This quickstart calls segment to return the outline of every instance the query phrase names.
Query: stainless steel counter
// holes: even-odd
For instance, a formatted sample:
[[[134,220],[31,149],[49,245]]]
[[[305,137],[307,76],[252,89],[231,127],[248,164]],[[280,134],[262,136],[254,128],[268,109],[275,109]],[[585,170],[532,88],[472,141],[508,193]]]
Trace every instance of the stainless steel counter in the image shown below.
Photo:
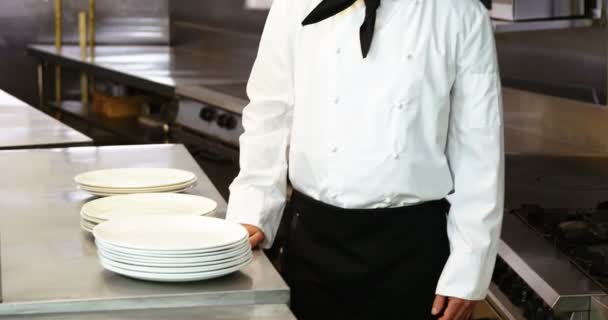
[[[269,304],[287,304],[289,294],[288,287],[263,253],[256,251],[254,261],[241,272],[210,281],[179,284],[164,284],[133,280],[103,270],[98,261],[94,244],[91,237],[79,229],[79,208],[93,197],[87,193],[77,190],[73,182],[74,175],[88,170],[117,167],[173,167],[193,171],[199,178],[198,184],[188,192],[209,197],[219,202],[218,215],[224,216],[226,204],[204,173],[182,145],[145,145],[141,146],[91,147],[59,149],[6,151],[0,152],[0,167],[4,168],[0,182],[0,221],[2,285],[3,302],[0,306],[0,315],[34,313],[93,311],[198,306]]]
[[[111,79],[124,84],[146,90],[150,90],[168,96],[174,96],[177,87],[195,87],[218,84],[246,83],[253,63],[251,58],[243,58],[242,50],[248,52],[249,48],[228,47],[224,46],[213,49],[210,44],[210,49],[206,51],[198,51],[183,49],[179,49],[167,46],[96,46],[94,55],[84,60],[81,59],[79,46],[64,46],[59,54],[52,45],[30,45],[28,51],[31,55],[46,61],[85,70],[104,78]]]
[[[83,145],[92,144],[92,140],[83,134],[65,125],[49,116],[19,100],[0,89],[0,129],[2,133],[0,136],[0,149],[10,149],[65,146]]]
[[[135,319],[158,320],[189,320],[210,319],[233,320],[294,320],[296,319],[286,305],[258,305],[254,306],[236,306],[214,307],[194,307],[163,309],[131,310],[117,311],[52,314],[42,315],[29,315],[1,317],[0,319],[7,320],[20,320],[24,319],[39,320],[79,320],[83,319],[94,320],[130,320]]]

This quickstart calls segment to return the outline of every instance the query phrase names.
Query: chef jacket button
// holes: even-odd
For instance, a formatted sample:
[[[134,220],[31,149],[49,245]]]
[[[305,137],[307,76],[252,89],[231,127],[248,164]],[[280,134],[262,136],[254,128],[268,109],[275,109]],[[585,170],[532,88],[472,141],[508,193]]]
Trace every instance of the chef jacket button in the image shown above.
[[[333,147],[331,150],[332,153],[337,153],[338,149],[337,147]]]
[[[333,102],[333,103],[337,105],[338,103],[339,105],[340,99],[339,97],[338,97],[336,97]]]
[[[405,108],[405,103],[401,102],[397,103],[397,107],[400,111],[401,110]]]
[[[336,50],[336,54],[341,54],[342,51],[341,48],[337,48]]]
[[[400,159],[400,154],[399,153],[395,153],[393,156],[393,159],[397,160]]]
[[[409,60],[412,60],[413,58],[413,54],[409,53],[407,56],[408,61]]]

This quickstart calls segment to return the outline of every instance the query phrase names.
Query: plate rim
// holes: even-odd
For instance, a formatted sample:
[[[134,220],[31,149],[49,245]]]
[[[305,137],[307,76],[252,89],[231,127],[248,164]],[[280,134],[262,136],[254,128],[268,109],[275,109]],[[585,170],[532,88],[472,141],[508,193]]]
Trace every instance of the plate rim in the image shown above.
[[[242,255],[250,251],[252,251],[250,246],[246,245],[242,245],[242,247],[235,247],[235,249],[217,254],[213,254],[186,256],[169,256],[161,257],[145,256],[135,255],[120,253],[116,253],[116,252],[103,247],[99,247],[98,250],[120,258],[121,257],[127,260],[131,258],[136,261],[141,258],[140,262],[141,261],[145,262],[147,260],[151,262],[157,261],[161,261],[161,263],[167,261],[201,261],[199,260],[216,261],[225,260],[237,256]],[[209,260],[205,259],[211,257],[223,257],[215,260]]]
[[[188,170],[175,168],[151,167],[123,167],[119,168],[107,168],[103,169],[91,170],[77,174],[74,178],[75,184],[81,185],[97,187],[104,187],[97,184],[91,184],[86,182],[86,175],[99,174],[104,172],[115,171],[126,171],[130,170],[134,171],[138,170],[161,171],[172,171],[179,172],[182,174],[189,175],[190,177],[187,181],[190,181],[194,179],[197,179],[197,175],[193,172]],[[107,188],[142,188],[140,187],[112,187],[104,186]],[[170,185],[181,184],[187,182],[182,180],[182,182],[169,184]]]
[[[183,267],[145,266],[119,262],[103,256],[98,254],[99,260],[104,260],[108,263],[112,264],[116,267],[130,271],[154,273],[167,274],[175,274],[209,272],[230,268],[239,265],[252,258],[253,254],[249,252],[238,257],[240,258],[229,262],[221,264],[203,265],[197,268],[196,266],[192,267]],[[183,272],[178,272],[180,269],[189,271]],[[145,270],[151,270],[149,271],[143,271]]]
[[[132,272],[127,270],[123,270],[109,266],[109,267],[101,263],[103,268],[109,271],[122,276],[130,278],[135,279],[146,281],[161,282],[191,282],[208,280],[217,278],[234,273],[240,271],[249,264],[253,261],[253,257],[241,265],[233,268],[222,270],[222,272],[212,273],[201,273],[189,274],[180,278],[176,277],[161,278],[157,277],[148,277],[147,273],[139,272]],[[156,274],[151,274],[152,276]]]

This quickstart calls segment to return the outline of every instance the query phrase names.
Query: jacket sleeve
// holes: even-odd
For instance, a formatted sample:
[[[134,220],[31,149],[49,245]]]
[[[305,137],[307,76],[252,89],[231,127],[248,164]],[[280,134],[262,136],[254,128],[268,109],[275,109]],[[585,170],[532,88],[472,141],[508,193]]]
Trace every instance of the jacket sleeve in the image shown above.
[[[504,202],[504,153],[501,86],[498,69],[492,25],[485,9],[480,4],[464,21],[456,42],[456,76],[452,92],[450,119],[447,148],[447,154],[454,183],[454,192],[447,197],[452,206],[448,216],[448,234],[450,242],[451,253],[438,283],[437,294],[471,300],[480,300],[485,297],[491,280],[497,253],[497,247],[500,236]]]
[[[240,173],[230,187],[230,196],[227,212],[227,219],[235,222],[255,225],[264,231],[266,238],[262,246],[268,249],[272,244],[285,206],[287,177],[287,152],[290,136],[292,111],[294,102],[293,87],[293,32],[296,26],[294,17],[290,17],[289,0],[275,0],[270,10],[262,36],[258,53],[247,87],[250,102],[243,112],[243,124],[245,131],[240,138]]]

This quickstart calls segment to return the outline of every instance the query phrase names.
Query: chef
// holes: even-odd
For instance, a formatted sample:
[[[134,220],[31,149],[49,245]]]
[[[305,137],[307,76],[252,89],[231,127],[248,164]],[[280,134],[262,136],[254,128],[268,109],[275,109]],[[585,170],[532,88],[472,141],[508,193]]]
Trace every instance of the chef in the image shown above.
[[[241,171],[231,186],[227,218],[247,226],[252,246],[271,247],[286,203],[288,178],[294,190],[291,200],[294,215],[285,250],[285,277],[291,288],[291,306],[298,319],[357,319],[458,320],[469,319],[476,302],[485,298],[495,263],[503,209],[504,169],[501,90],[491,21],[480,0],[274,0],[248,85],[249,104],[243,112],[244,133],[240,140]]]

